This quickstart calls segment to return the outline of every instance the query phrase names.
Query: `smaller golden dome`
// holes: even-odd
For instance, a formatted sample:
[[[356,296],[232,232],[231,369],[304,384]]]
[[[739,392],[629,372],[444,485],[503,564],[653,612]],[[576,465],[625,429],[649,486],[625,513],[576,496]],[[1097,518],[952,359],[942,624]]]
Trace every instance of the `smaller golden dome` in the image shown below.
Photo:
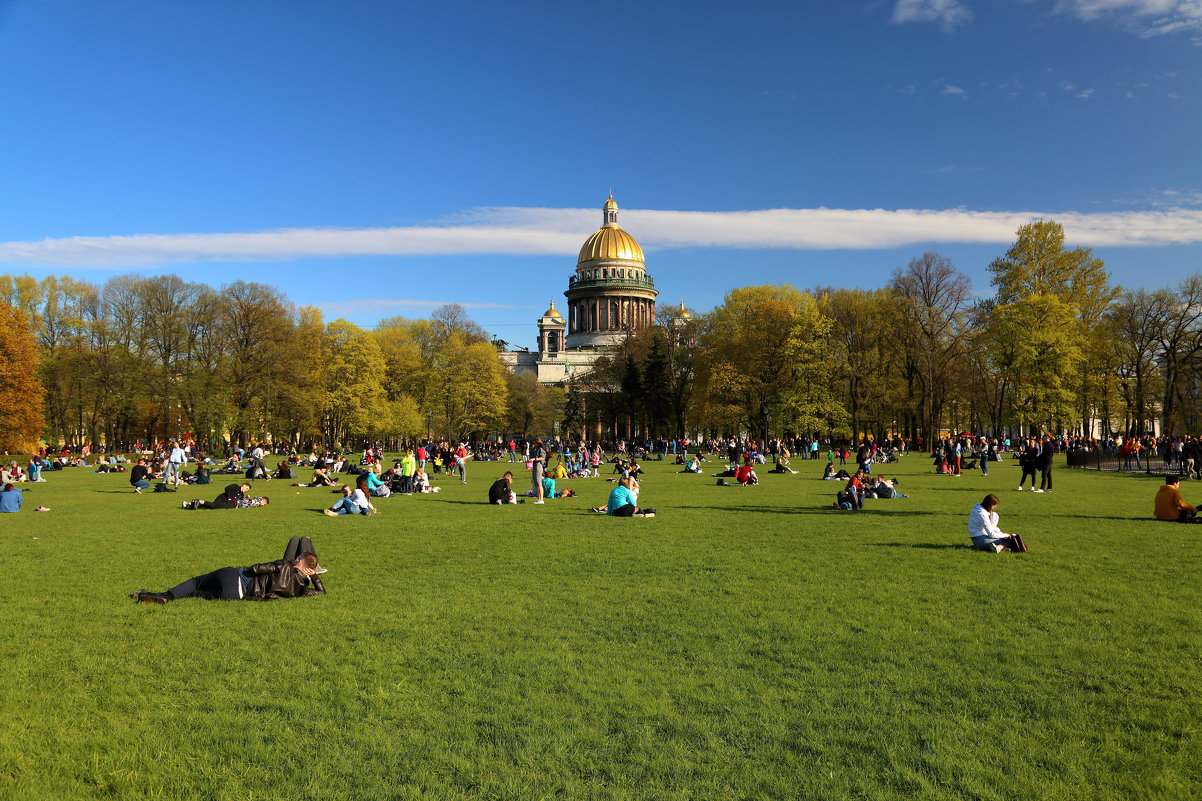
[[[561,321],[563,320],[562,315],[556,310],[554,306],[554,302],[552,301],[549,309],[541,316],[555,318]]]
[[[679,307],[679,314],[678,316],[684,319],[691,319],[691,314],[685,309],[682,298]]]
[[[608,198],[608,199],[603,208],[604,209],[617,209],[618,207],[611,193]]]

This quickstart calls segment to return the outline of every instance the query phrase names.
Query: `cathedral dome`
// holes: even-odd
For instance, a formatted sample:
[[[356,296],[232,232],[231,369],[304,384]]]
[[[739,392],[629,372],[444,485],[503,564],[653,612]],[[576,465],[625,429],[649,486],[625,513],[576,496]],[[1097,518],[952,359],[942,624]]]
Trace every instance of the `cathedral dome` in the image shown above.
[[[631,235],[619,228],[602,228],[589,237],[584,244],[579,254],[578,263],[596,260],[613,260],[618,259],[645,262],[643,251],[637,242]]]
[[[555,309],[553,300],[549,308],[542,316],[544,318],[555,318],[562,322],[564,317]]]
[[[603,208],[603,226],[586,240],[579,253],[578,264],[591,261],[625,260],[630,261],[645,262],[643,251],[635,239],[618,225],[617,220],[618,207],[611,194]]]

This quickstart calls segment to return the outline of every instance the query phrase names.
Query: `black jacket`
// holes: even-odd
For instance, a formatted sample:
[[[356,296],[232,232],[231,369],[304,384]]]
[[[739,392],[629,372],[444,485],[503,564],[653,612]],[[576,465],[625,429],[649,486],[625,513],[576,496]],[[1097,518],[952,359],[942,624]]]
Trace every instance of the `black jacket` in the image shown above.
[[[245,573],[250,574],[252,580],[244,598],[252,600],[271,600],[285,598],[305,597],[326,593],[319,576],[307,577],[295,569],[293,562],[282,559],[271,562],[256,564],[244,569]]]

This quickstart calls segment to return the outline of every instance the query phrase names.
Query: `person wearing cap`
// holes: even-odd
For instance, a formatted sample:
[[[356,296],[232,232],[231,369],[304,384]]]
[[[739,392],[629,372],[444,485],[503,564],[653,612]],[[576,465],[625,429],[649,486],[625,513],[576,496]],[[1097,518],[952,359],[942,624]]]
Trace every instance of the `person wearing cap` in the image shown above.
[[[325,589],[319,575],[325,571],[319,564],[310,538],[293,536],[290,540],[282,559],[241,568],[227,567],[191,578],[164,592],[158,593],[140,589],[131,596],[135,601],[161,604],[184,598],[201,598],[209,600],[246,600],[265,601],[325,594]]]

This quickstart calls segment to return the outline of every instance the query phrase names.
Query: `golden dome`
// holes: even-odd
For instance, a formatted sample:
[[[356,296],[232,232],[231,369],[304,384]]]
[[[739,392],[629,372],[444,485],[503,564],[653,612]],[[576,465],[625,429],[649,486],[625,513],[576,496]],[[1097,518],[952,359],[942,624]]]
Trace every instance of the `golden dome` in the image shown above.
[[[596,260],[613,260],[618,259],[645,262],[643,251],[635,239],[619,227],[607,227],[599,230],[588,238],[579,253],[578,263]]]
[[[562,315],[556,310],[554,306],[553,300],[548,310],[541,317],[550,317],[555,318],[561,321],[563,320]]]
[[[611,194],[603,207],[603,226],[586,240],[579,253],[578,264],[585,262],[599,260],[625,260],[645,262],[643,251],[634,238],[620,228],[617,221],[618,207]]]
[[[691,319],[690,313],[686,310],[682,299],[680,302],[679,310],[679,314],[678,316],[684,319]]]

